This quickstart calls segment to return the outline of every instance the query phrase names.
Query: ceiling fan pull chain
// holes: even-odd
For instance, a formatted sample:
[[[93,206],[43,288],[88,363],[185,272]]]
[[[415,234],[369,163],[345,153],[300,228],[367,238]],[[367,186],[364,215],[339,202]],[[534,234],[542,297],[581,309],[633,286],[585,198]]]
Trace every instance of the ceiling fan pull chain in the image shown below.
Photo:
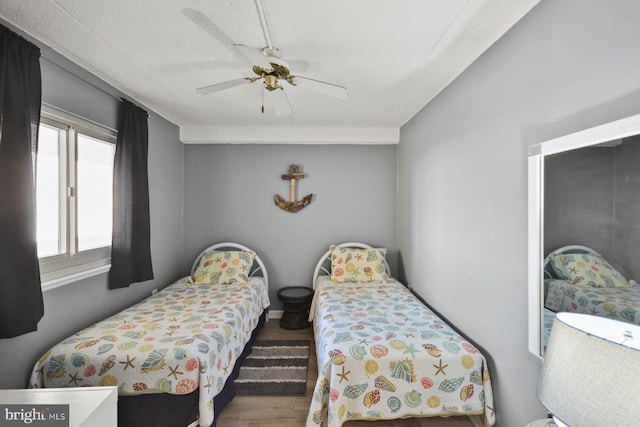
[[[262,100],[261,112],[264,114],[265,110],[264,105],[264,85],[261,90]]]

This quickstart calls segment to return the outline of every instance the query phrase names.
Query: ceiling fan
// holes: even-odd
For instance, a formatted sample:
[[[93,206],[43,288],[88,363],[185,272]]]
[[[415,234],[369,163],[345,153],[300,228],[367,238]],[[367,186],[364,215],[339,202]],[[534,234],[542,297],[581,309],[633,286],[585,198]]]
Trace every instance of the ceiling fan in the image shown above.
[[[298,86],[325,95],[331,96],[340,99],[345,99],[348,95],[346,88],[342,86],[298,75],[292,74],[288,64],[283,60],[281,51],[273,46],[267,25],[261,0],[255,0],[267,45],[264,49],[240,44],[234,44],[235,48],[252,62],[252,69],[256,76],[245,77],[198,88],[196,92],[203,95],[212,93],[242,85],[261,81],[264,89],[272,93],[276,115],[287,116],[292,114],[291,107],[282,83],[286,81],[289,85]],[[264,104],[261,110],[264,114]]]

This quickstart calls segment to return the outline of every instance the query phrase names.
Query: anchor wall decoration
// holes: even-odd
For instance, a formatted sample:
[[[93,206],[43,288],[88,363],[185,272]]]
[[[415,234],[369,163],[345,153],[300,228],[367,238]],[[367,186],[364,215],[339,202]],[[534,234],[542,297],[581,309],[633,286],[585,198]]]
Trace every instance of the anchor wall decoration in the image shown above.
[[[299,201],[296,201],[296,180],[304,178],[304,173],[300,172],[299,166],[295,164],[291,164],[289,167],[289,173],[281,176],[282,180],[290,180],[290,202],[286,201],[276,194],[274,198],[276,205],[282,209],[289,212],[294,213],[308,205],[311,201],[313,194],[309,194]]]

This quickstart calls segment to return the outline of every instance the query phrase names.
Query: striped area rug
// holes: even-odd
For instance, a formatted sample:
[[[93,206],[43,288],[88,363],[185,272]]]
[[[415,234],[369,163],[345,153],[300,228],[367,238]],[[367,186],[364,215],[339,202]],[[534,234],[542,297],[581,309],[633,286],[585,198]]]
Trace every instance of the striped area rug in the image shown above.
[[[268,341],[256,341],[251,354],[247,357],[240,370],[239,375],[235,382],[237,394],[274,395],[282,394],[291,395],[306,395],[306,387],[310,342],[305,340],[270,340]]]

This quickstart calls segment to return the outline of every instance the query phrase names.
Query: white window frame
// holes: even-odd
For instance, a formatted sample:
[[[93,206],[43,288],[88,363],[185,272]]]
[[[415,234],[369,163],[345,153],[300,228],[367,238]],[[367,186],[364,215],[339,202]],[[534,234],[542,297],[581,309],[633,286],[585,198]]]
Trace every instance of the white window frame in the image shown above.
[[[78,133],[115,145],[117,134],[115,130],[57,108],[47,104],[42,104],[41,113],[41,123],[56,127],[66,131],[67,141],[60,141],[60,156],[62,160],[60,169],[59,186],[66,191],[61,191],[60,216],[60,232],[61,238],[66,239],[65,245],[66,251],[62,254],[39,258],[42,291],[50,290],[79,280],[108,272],[110,267],[111,246],[104,247],[78,252],[77,247],[77,207],[76,194],[77,137]]]

